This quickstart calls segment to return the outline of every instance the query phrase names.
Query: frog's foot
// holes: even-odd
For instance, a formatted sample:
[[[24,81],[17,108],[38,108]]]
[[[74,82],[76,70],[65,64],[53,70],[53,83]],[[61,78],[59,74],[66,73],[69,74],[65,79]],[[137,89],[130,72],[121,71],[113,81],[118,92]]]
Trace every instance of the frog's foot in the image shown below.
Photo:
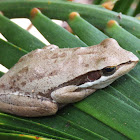
[[[76,102],[81,100],[94,92],[95,92],[95,89],[88,89],[78,88],[77,86],[71,85],[72,86],[67,86],[56,90],[55,92],[54,90],[51,94],[52,99],[58,103],[62,103],[66,104]]]
[[[8,95],[4,94],[1,94],[0,97],[0,110],[4,112],[14,114],[19,116],[32,117],[46,116],[55,114],[56,113],[58,109],[58,105],[56,103],[52,102],[51,101],[44,98],[44,99],[31,98],[26,96],[14,95],[9,93]]]

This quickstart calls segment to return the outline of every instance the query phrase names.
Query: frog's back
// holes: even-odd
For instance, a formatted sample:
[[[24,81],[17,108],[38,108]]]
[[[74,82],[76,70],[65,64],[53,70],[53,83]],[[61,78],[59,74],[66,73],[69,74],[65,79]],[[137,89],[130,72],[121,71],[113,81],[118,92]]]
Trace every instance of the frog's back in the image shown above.
[[[0,85],[1,89],[6,89],[22,91],[27,92],[31,92],[33,91],[45,93],[52,89],[53,88],[64,83],[64,82],[68,81],[70,74],[67,73],[69,70],[67,66],[69,65],[68,62],[72,63],[69,61],[72,57],[74,49],[61,49],[57,48],[53,50],[54,49],[49,49],[46,47],[42,49],[38,49],[27,54],[20,58],[20,59],[17,64],[16,64],[1,78],[0,79]],[[72,65],[70,63],[69,69]]]
[[[11,89],[25,91],[29,92],[34,91],[43,93],[47,93],[49,89],[50,90],[60,85],[88,72],[93,71],[99,70],[107,66],[113,66],[118,65],[121,63],[125,63],[131,55],[130,52],[126,51],[119,47],[118,43],[113,39],[106,39],[106,40],[101,43],[101,44],[89,47],[68,48],[62,49],[57,48],[56,46],[52,46],[46,47],[42,49],[38,49],[29,53],[21,58],[17,64],[12,68],[10,69],[8,73],[3,76],[0,80],[0,85],[4,86],[8,89]],[[129,55],[125,55],[125,53],[127,54],[129,53]],[[132,57],[136,58],[132,55]]]

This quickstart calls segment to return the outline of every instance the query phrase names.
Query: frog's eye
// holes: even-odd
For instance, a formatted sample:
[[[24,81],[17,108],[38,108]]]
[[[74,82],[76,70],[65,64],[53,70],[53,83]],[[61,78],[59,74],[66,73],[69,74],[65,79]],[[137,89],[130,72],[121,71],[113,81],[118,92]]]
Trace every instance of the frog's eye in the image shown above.
[[[103,69],[102,70],[104,76],[109,76],[115,73],[116,69],[116,67],[114,66],[110,67],[106,67]]]

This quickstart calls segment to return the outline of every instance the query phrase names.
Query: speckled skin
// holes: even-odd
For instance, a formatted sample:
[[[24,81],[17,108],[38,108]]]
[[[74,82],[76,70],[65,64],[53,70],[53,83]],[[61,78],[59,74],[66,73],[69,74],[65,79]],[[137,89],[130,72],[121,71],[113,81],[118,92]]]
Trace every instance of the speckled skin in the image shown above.
[[[18,63],[7,72],[4,76],[0,78],[0,110],[6,112],[22,116],[32,117],[45,116],[52,115],[56,113],[58,109],[61,104],[66,104],[78,101],[84,98],[92,93],[96,90],[96,86],[93,88],[87,88],[77,91],[78,87],[75,85],[69,85],[65,87],[61,86],[75,78],[81,75],[83,75],[89,72],[94,71],[100,70],[108,66],[116,66],[122,64],[120,68],[114,73],[106,83],[99,83],[102,84],[106,84],[103,88],[112,82],[117,78],[121,76],[131,70],[138,62],[138,58],[132,53],[122,49],[114,39],[107,39],[98,45],[88,47],[68,48],[60,49],[56,46],[52,45],[48,47],[44,47],[43,49],[38,49],[29,53],[21,58]],[[131,61],[130,65],[124,63]],[[97,89],[103,86],[97,85]]]

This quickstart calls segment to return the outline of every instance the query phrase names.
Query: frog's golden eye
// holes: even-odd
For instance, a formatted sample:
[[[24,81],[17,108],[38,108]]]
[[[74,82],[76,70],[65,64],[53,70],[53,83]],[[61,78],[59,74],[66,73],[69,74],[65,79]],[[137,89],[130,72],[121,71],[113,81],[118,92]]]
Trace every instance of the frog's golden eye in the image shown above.
[[[106,67],[103,69],[102,70],[104,76],[109,76],[115,73],[116,69],[116,67],[114,66],[110,66],[112,67]]]

